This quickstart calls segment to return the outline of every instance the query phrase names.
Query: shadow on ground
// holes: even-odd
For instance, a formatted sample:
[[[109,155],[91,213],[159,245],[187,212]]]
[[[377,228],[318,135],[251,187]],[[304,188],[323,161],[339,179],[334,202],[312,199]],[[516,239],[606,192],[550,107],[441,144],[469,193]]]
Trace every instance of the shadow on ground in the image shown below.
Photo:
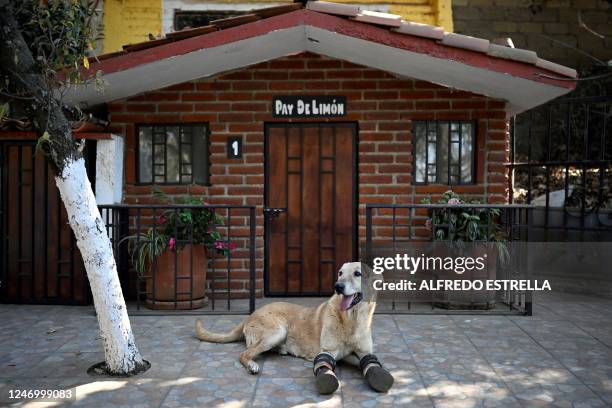
[[[389,394],[376,394],[369,389],[355,368],[341,364],[338,369],[342,388],[332,396],[318,396],[314,388],[311,363],[295,358],[268,353],[261,358],[262,372],[258,377],[247,374],[238,361],[238,353],[244,348],[241,343],[220,345],[199,342],[193,335],[194,316],[131,316],[138,345],[144,357],[152,363],[152,368],[142,375],[124,379],[102,379],[88,376],[86,369],[103,358],[96,320],[91,307],[0,305],[0,405],[45,406],[7,400],[10,389],[76,388],[76,401],[46,405],[53,406],[97,406],[188,407],[305,406],[316,405],[333,407],[346,406],[476,407],[567,406],[603,407],[612,405],[612,300],[555,294],[547,294],[536,297],[533,317],[514,316],[376,315],[374,326],[375,351],[397,380]],[[203,317],[206,327],[219,331],[227,330],[241,320],[241,316],[216,315]]]

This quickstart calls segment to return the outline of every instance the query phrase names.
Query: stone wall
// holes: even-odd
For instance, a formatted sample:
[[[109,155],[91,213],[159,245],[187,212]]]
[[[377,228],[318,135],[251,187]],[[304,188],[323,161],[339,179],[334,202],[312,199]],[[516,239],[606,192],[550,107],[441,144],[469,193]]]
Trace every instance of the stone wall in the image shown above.
[[[529,49],[537,52],[543,58],[578,69],[593,65],[593,60],[577,51],[554,42],[553,40],[562,42],[586,52],[604,61],[612,60],[612,2],[604,0],[453,0],[454,32],[489,39],[500,37],[511,37],[516,47]],[[579,25],[578,18],[579,12],[584,23],[593,29],[607,38],[601,39],[590,33]]]

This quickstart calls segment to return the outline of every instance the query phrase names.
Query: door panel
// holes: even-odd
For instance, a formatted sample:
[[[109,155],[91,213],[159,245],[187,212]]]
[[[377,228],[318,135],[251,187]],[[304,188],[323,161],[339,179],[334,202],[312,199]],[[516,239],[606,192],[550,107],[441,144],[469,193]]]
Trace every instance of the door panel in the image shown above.
[[[67,216],[54,181],[54,172],[43,155],[35,153],[35,144],[26,142],[4,142],[0,144],[2,189],[0,189],[0,205],[2,205],[2,220],[0,232],[2,246],[0,268],[0,297],[3,302],[20,303],[85,304],[89,302],[89,289],[82,260],[69,226]]]
[[[356,252],[355,142],[357,129],[355,123],[332,123],[282,124],[266,124],[266,231],[266,294],[274,296],[309,295],[331,295],[337,271],[343,263],[355,260]]]
[[[285,208],[287,205],[286,201],[288,184],[287,161],[288,142],[285,133],[285,129],[276,127],[269,130],[268,139],[268,143],[275,145],[275,151],[274,160],[268,160],[267,167],[267,185],[272,187],[267,188],[267,206],[275,208]],[[280,214],[274,222],[267,223],[266,233],[269,242],[276,244],[273,250],[274,257],[267,257],[267,264],[269,270],[277,271],[285,268],[287,259],[287,245],[280,245],[286,240],[287,226],[286,218],[287,212]],[[278,273],[274,273],[269,276],[269,285],[277,291],[283,291],[287,290],[286,284],[288,284],[286,277],[282,274]]]

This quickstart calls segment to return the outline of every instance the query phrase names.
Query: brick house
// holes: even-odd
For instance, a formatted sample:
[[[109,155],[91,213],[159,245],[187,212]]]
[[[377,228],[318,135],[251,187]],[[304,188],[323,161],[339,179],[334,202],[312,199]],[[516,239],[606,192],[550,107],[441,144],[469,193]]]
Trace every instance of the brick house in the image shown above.
[[[108,191],[105,203],[155,204],[155,187],[170,195],[201,194],[210,204],[256,205],[257,295],[305,295],[329,292],[338,264],[357,258],[365,235],[364,206],[369,203],[398,204],[420,202],[421,198],[451,189],[493,203],[506,203],[510,175],[504,165],[509,159],[509,117],[567,93],[574,88],[575,71],[541,59],[533,52],[491,44],[486,40],[449,33],[437,27],[406,22],[391,14],[364,12],[356,6],[311,1],[305,8],[298,4],[275,7],[252,14],[215,22],[210,26],[177,32],[158,40],[128,46],[122,51],[92,59],[91,72],[102,71],[107,84],[103,93],[89,87],[68,93],[68,100],[85,108],[105,106],[113,137],[106,160],[120,165],[99,167],[96,189]],[[232,286],[237,297],[249,293],[246,261],[238,256],[234,261]],[[239,217],[233,220],[236,234],[247,234],[248,230]],[[392,233],[382,220],[374,238],[383,238]]]

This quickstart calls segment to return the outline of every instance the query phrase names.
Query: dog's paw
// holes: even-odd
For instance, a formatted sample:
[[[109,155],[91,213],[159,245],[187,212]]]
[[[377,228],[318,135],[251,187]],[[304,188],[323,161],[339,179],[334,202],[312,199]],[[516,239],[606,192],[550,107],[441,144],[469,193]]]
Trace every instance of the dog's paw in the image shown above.
[[[365,377],[367,381],[371,388],[378,392],[385,393],[391,388],[394,382],[394,378],[388,371],[381,367],[376,366],[368,369]]]
[[[323,395],[327,395],[332,393],[336,391],[339,386],[339,382],[335,374],[331,371],[327,371],[316,376],[315,382],[315,386],[318,392]]]
[[[260,369],[259,365],[255,362],[253,361],[251,361],[247,363],[247,368],[246,366],[247,371],[251,374],[256,375],[259,373]]]

